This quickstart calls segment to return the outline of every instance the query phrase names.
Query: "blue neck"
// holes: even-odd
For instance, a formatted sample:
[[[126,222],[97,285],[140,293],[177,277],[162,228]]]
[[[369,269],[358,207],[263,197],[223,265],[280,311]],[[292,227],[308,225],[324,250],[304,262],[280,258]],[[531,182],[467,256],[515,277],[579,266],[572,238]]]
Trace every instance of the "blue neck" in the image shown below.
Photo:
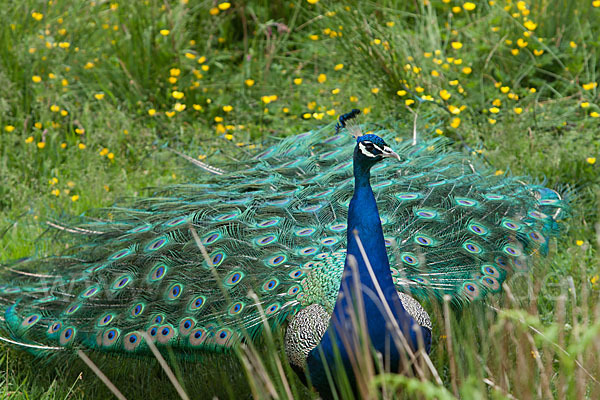
[[[353,382],[351,350],[343,344],[358,333],[354,322],[352,302],[359,298],[355,292],[356,279],[360,280],[361,295],[364,306],[368,334],[374,349],[384,355],[386,364],[391,366],[392,372],[397,371],[402,359],[400,352],[393,344],[394,342],[387,327],[391,326],[389,315],[385,312],[354,234],[356,230],[385,299],[391,310],[396,326],[400,327],[412,349],[418,348],[418,340],[412,326],[417,323],[403,308],[392,279],[381,223],[374,195],[370,183],[370,165],[365,166],[358,162],[355,154],[354,164],[355,190],[349,206],[347,238],[347,257],[340,289],[328,330],[317,347],[311,351],[307,360],[307,364],[312,382],[322,395],[329,390],[324,364],[326,361],[330,368],[335,365],[336,355],[338,351],[347,374]],[[358,268],[353,268],[348,260],[352,255],[356,260]]]
[[[390,269],[380,218],[375,199],[370,183],[370,166],[364,166],[356,162],[354,164],[355,190],[349,206],[347,237],[347,254],[352,256],[357,260],[360,283],[365,287],[375,291],[375,287],[372,281],[363,256],[360,251],[354,232],[356,231],[364,248],[373,271],[384,293],[390,288],[395,292]],[[354,272],[346,261],[342,282],[342,287],[352,287],[355,277]],[[370,305],[365,302],[365,306]]]

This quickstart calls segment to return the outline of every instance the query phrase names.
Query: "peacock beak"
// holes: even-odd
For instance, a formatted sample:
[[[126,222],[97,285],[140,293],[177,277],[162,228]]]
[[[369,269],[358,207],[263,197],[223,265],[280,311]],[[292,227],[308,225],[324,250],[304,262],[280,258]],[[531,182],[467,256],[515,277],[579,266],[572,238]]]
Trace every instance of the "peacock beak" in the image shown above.
[[[390,148],[391,147],[385,146],[381,155],[382,155],[383,158],[395,158],[399,161],[401,160],[399,155]]]

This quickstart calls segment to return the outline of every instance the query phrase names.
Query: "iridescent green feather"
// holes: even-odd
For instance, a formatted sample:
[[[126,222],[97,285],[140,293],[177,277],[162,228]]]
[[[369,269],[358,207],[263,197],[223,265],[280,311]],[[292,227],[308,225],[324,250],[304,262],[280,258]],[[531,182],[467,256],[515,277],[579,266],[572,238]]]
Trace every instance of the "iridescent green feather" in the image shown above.
[[[103,351],[135,354],[148,352],[142,332],[148,333],[158,346],[169,346],[187,355],[191,349],[216,351],[226,349],[243,338],[253,338],[261,333],[264,319],[274,326],[282,325],[288,316],[315,302],[331,311],[336,298],[343,268],[348,204],[353,191],[352,166],[353,139],[344,132],[335,135],[332,124],[319,130],[290,137],[244,161],[221,167],[229,172],[222,175],[207,175],[202,169],[197,183],[168,186],[157,191],[152,197],[98,211],[91,217],[69,228],[79,244],[60,257],[24,260],[11,266],[16,276],[0,287],[0,305],[4,319],[1,330],[14,341],[35,346],[48,346],[48,351],[35,347],[32,351],[44,354],[56,347],[69,348],[86,347]],[[444,139],[432,139],[414,146],[406,140],[394,147],[402,161],[386,161],[372,169],[372,186],[376,196],[397,289],[421,298],[450,296],[457,306],[499,290],[502,282],[513,272],[527,269],[534,254],[546,252],[548,240],[557,232],[555,220],[566,205],[557,193],[519,179],[495,175],[491,169],[463,154],[446,150]],[[382,130],[375,133],[385,138],[396,137],[397,132]]]

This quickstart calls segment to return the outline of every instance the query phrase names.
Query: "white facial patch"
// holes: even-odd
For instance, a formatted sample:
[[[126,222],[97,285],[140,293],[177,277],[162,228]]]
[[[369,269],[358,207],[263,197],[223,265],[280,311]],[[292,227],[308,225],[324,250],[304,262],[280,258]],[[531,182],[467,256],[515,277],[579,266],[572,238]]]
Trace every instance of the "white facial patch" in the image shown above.
[[[383,151],[380,147],[373,143],[368,141],[364,141],[359,143],[359,149],[365,156],[373,158],[377,157],[377,155],[372,153],[366,148],[365,144],[369,143],[370,144],[376,149],[383,153]]]

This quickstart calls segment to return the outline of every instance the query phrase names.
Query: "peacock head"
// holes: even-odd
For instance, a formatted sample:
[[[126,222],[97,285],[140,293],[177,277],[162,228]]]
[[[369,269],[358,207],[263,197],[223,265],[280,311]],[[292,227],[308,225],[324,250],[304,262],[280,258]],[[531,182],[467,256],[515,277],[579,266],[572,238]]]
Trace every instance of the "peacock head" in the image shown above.
[[[353,110],[340,116],[336,125],[336,133],[345,128],[350,134],[356,138],[357,142],[354,152],[354,162],[356,166],[362,167],[368,169],[385,158],[393,157],[400,160],[399,155],[392,150],[385,142],[382,138],[374,134],[363,134],[360,126],[356,120],[361,111],[357,109]]]
[[[389,147],[382,138],[374,134],[368,134],[357,137],[357,143],[354,152],[354,162],[369,168],[386,158],[395,158],[400,161],[400,156]]]

